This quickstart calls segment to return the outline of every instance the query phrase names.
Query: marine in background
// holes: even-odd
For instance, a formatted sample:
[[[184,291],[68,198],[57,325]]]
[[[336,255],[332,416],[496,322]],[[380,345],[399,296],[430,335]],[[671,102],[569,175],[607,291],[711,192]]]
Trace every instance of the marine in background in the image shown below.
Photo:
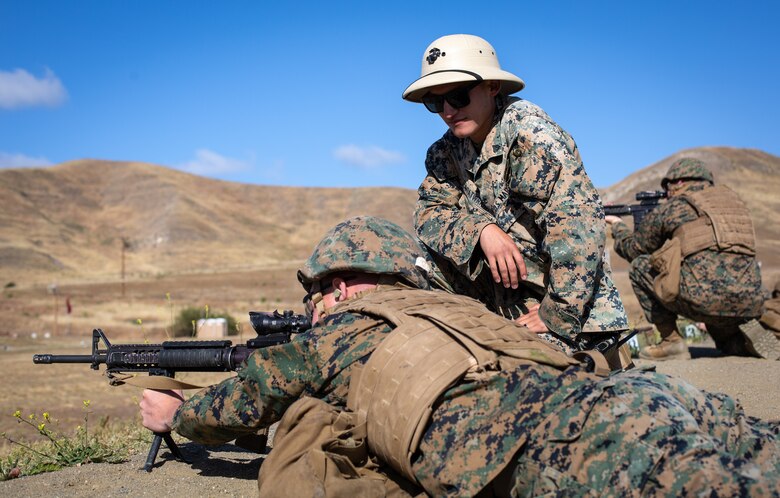
[[[633,232],[619,217],[607,216],[606,221],[611,225],[615,252],[631,263],[630,276],[632,286],[646,317],[660,332],[661,343],[640,349],[639,357],[652,360],[689,359],[690,355],[686,342],[676,328],[678,314],[695,322],[703,322],[719,350],[728,355],[756,356],[774,360],[780,357],[780,342],[757,322],[763,311],[762,281],[757,259],[753,224],[747,207],[734,191],[723,185],[716,185],[711,171],[698,159],[682,158],[672,164],[661,183],[669,199],[650,212]]]

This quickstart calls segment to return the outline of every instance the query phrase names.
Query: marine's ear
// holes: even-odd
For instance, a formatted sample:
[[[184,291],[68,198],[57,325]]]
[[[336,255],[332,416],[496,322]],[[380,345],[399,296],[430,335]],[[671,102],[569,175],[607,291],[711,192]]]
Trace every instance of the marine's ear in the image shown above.
[[[501,86],[501,81],[492,80],[487,82],[488,88],[490,92],[490,97],[495,97],[499,93]]]
[[[348,297],[348,287],[346,282],[344,278],[339,277],[335,277],[332,281],[333,291],[333,296],[336,302],[340,302],[345,301]]]

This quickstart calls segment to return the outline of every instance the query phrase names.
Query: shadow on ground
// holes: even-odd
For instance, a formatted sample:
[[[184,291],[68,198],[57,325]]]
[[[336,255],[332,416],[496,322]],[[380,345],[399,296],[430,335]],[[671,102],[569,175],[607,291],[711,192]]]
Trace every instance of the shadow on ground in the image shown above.
[[[689,345],[689,351],[691,355],[692,359],[703,358],[714,358],[726,356],[713,346],[698,346]]]
[[[256,480],[262,463],[266,454],[246,450],[231,444],[209,447],[190,442],[179,444],[179,449],[184,459],[183,463],[188,465],[200,475],[205,476],[227,477],[237,479]],[[177,461],[176,457],[165,447],[160,453],[153,467],[152,472],[169,462]]]

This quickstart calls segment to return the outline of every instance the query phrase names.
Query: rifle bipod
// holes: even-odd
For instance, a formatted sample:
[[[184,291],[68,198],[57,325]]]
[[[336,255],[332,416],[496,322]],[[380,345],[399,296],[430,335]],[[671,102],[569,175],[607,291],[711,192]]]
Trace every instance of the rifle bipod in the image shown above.
[[[173,439],[170,432],[154,432],[154,437],[143,469],[147,472],[151,472],[162,442],[164,440],[170,451],[174,457],[186,463],[189,463],[182,455],[177,445]]]

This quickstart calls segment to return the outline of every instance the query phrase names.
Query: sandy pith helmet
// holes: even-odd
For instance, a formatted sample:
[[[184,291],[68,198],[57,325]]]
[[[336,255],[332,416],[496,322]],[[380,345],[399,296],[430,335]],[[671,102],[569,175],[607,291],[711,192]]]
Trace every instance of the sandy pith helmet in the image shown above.
[[[456,34],[442,37],[430,44],[423,54],[422,61],[421,77],[408,86],[401,97],[412,102],[419,102],[431,87],[444,84],[488,80],[496,80],[501,82],[501,94],[508,95],[524,89],[524,81],[513,74],[501,69],[495,50],[487,41],[477,36],[464,34]]]
[[[358,216],[340,223],[330,230],[318,244],[311,255],[298,272],[298,279],[308,292],[312,283],[331,273],[346,271],[384,275],[396,275],[412,286],[423,289],[430,289],[428,275],[430,271],[427,253],[413,236],[394,223],[381,218],[370,216]]]
[[[707,181],[713,186],[714,180],[712,173],[706,167],[703,162],[697,159],[689,158],[684,158],[676,161],[672,164],[661,182],[662,187],[666,189],[669,182],[680,180],[696,180]]]

